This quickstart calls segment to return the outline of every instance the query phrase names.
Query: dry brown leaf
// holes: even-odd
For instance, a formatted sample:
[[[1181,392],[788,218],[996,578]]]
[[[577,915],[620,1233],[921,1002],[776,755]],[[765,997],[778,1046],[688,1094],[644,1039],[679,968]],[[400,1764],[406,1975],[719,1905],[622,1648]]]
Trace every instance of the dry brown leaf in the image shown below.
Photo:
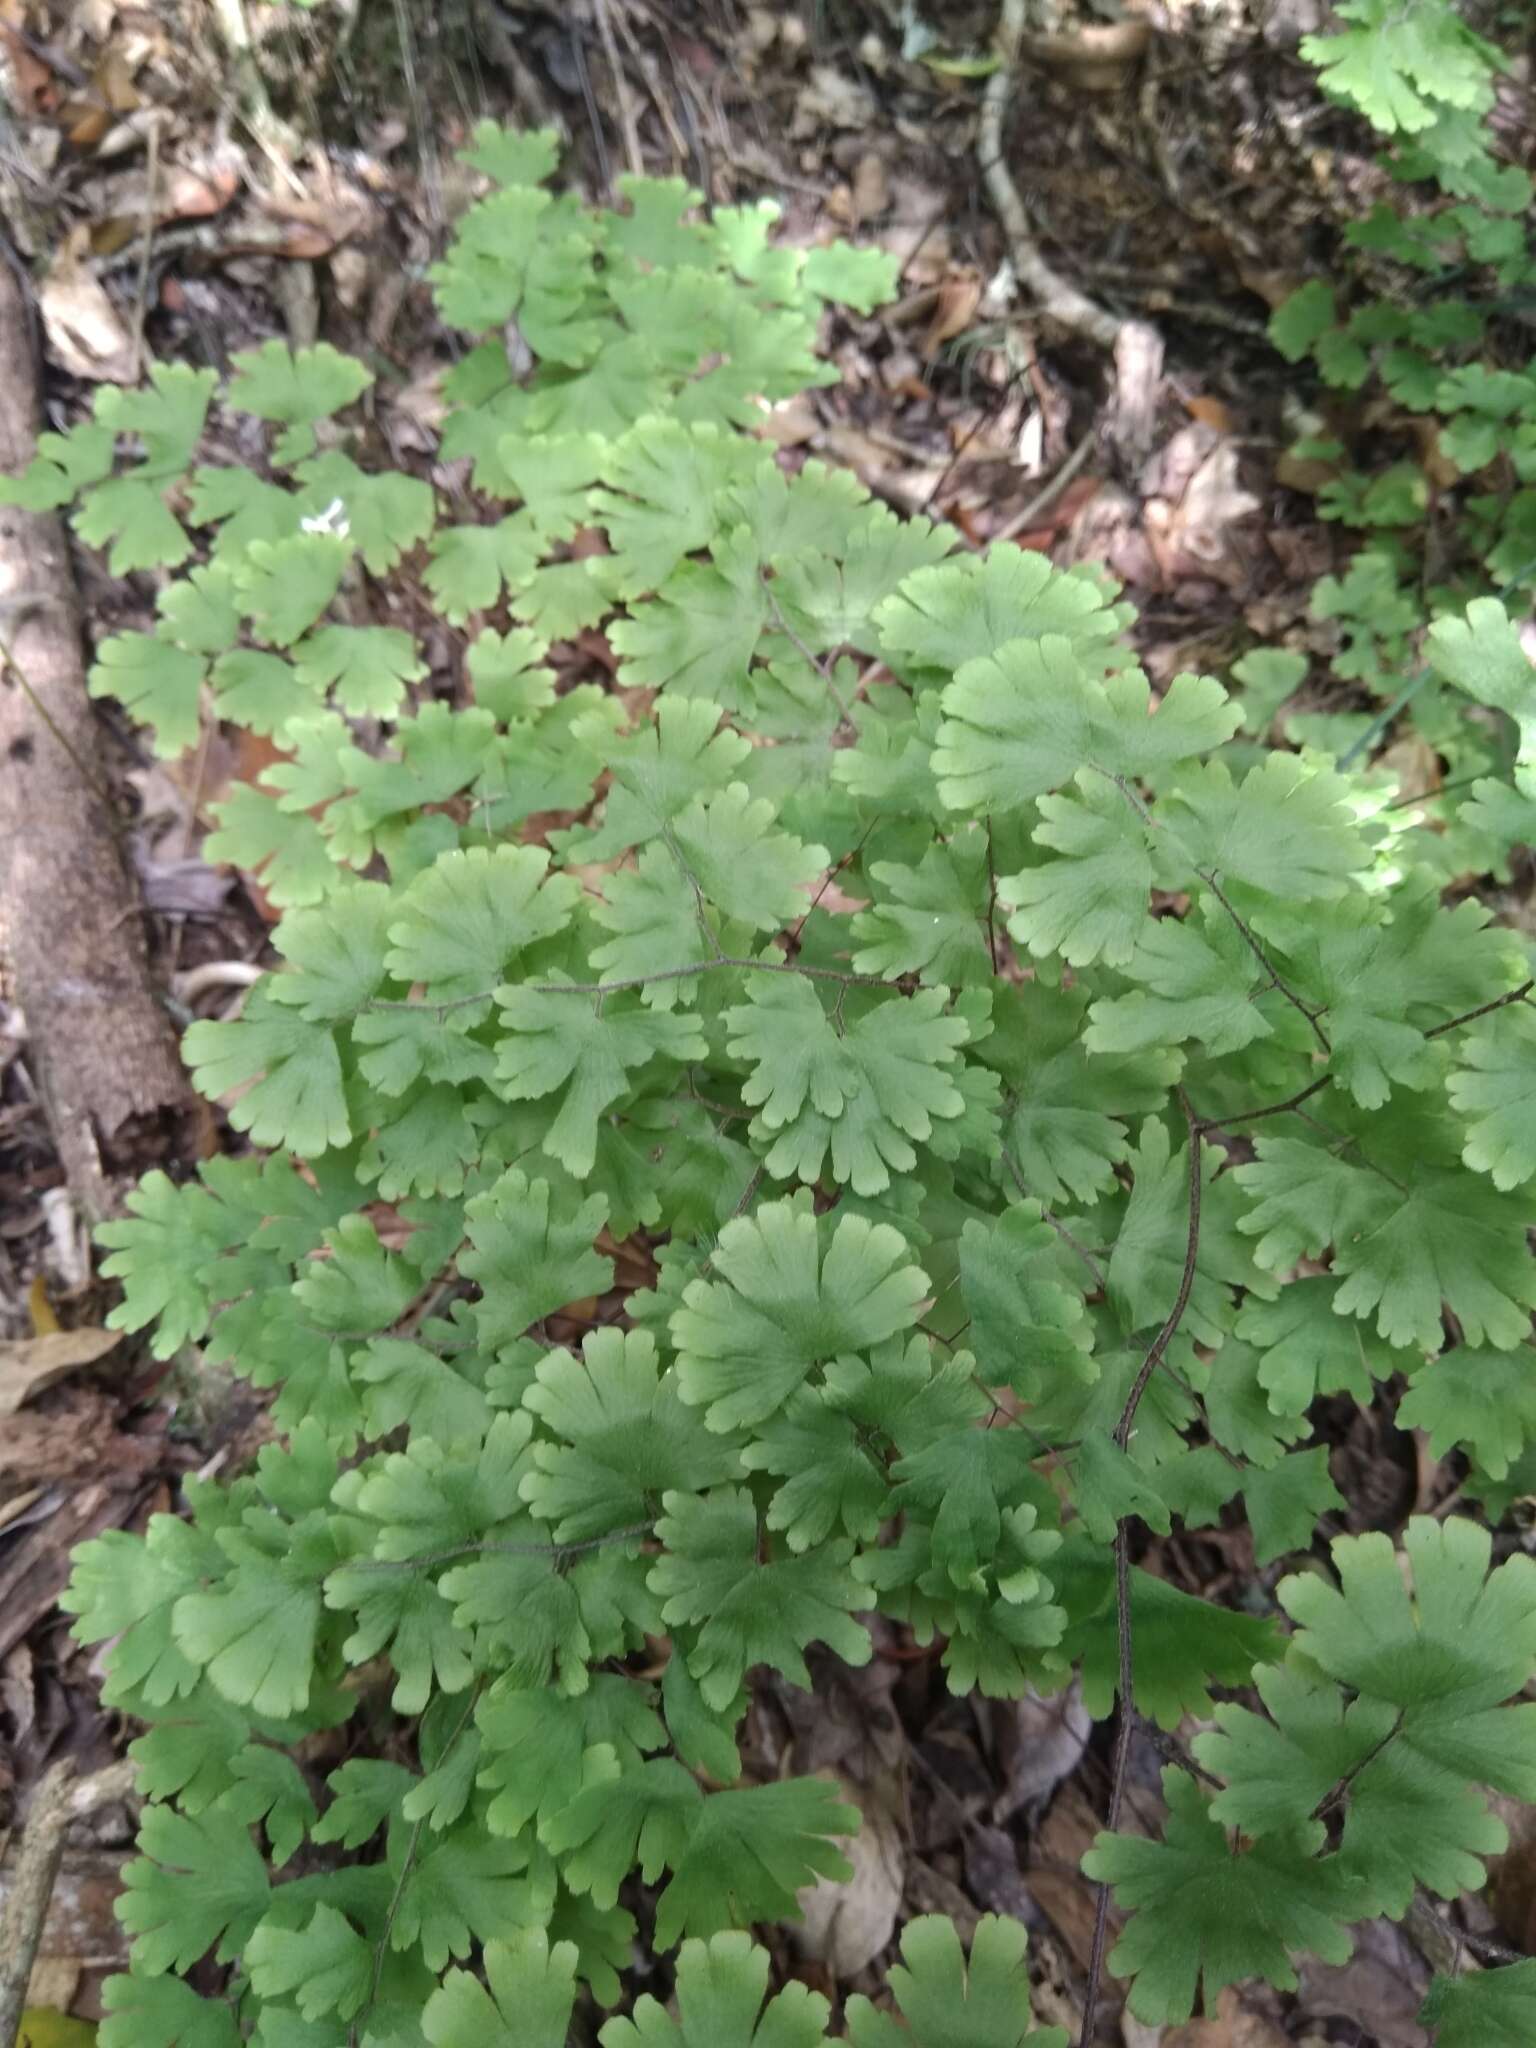
[[[1221,434],[1232,434],[1236,429],[1236,420],[1230,408],[1222,399],[1206,394],[1189,397],[1185,402],[1186,408],[1192,418]]]
[[[1152,27],[1144,16],[1133,15],[1114,23],[1087,26],[1069,34],[1034,34],[1026,36],[1021,47],[1028,58],[1062,77],[1070,85],[1084,91],[1112,91],[1121,87],[1130,68],[1140,61],[1151,43]]]
[[[47,64],[38,59],[15,30],[25,24],[8,9],[5,14],[0,14],[0,37],[3,41],[14,91],[21,109],[31,118],[46,112],[54,83],[53,73]]]
[[[62,1380],[72,1372],[99,1361],[121,1342],[121,1332],[83,1328],[27,1338],[0,1341],[0,1417],[12,1416],[26,1401]]]
[[[851,189],[852,212],[856,222],[865,222],[885,212],[890,203],[890,186],[885,164],[879,155],[871,150],[860,157],[854,171]]]
[[[1160,2048],[1290,2048],[1289,2039],[1264,2015],[1244,2008],[1235,1989],[1229,1986],[1220,1993],[1217,2017],[1192,2020],[1181,2026],[1168,2029],[1162,2034]]]
[[[1045,1698],[1031,1690],[1016,1701],[991,1704],[990,1723],[997,1760],[1005,1775],[1004,1788],[994,1803],[993,1819],[1001,1823],[1024,1807],[1045,1798],[1075,1769],[1084,1752],[1092,1724],[1075,1681],[1069,1689]]]
[[[933,312],[920,344],[920,352],[925,356],[933,356],[943,343],[954,338],[971,326],[979,306],[982,290],[981,278],[975,273],[955,273],[938,285]]]
[[[46,1274],[39,1272],[34,1277],[29,1287],[27,1304],[32,1336],[43,1337],[59,1331],[61,1326],[49,1300]]]
[[[83,260],[88,245],[89,229],[83,225],[73,230],[61,246],[38,288],[38,300],[49,343],[60,365],[72,374],[91,381],[129,383],[137,377],[137,351],[129,329],[99,281],[88,270]]]
[[[851,1977],[874,1960],[892,1939],[904,1891],[906,1864],[904,1845],[894,1817],[883,1803],[838,1774],[818,1773],[837,1785],[845,1801],[862,1809],[860,1830],[845,1845],[853,1875],[842,1883],[824,1878],[797,1894],[804,1923],[793,1932],[801,1953],[825,1964],[839,1980]]]

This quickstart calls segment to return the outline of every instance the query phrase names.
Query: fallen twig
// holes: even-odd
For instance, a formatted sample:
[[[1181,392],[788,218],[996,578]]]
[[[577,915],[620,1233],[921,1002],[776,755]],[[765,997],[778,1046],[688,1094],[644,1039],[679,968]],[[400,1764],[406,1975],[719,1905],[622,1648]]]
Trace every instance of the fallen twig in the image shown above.
[[[613,83],[628,168],[635,177],[643,175],[644,165],[639,136],[637,119],[628,80],[618,54],[610,10],[610,0],[597,0],[596,15],[605,58]]]
[[[1026,207],[1009,171],[1004,148],[1004,126],[1012,103],[1025,27],[1026,0],[1003,0],[997,35],[999,64],[986,83],[982,102],[977,154],[983,179],[1008,241],[1009,256],[1018,279],[1034,295],[1043,314],[1108,350],[1114,347],[1124,323],[1058,274],[1040,251]]]
[[[169,1018],[150,987],[146,957],[131,879],[125,867],[85,686],[78,603],[65,535],[55,515],[0,509],[0,876],[0,940],[29,1029],[29,1059],[71,1187],[89,1216],[98,1217],[115,1206],[114,1174],[139,1170],[182,1148],[193,1110]],[[11,373],[0,381],[0,473],[19,474],[33,456],[38,416],[36,373],[23,287],[10,268],[0,263],[0,358]]]
[[[0,2048],[15,2048],[27,1991],[63,1853],[65,1832],[70,1821],[133,1792],[136,1766],[124,1759],[83,1780],[75,1777],[73,1763],[66,1759],[52,1766],[41,1781],[31,1803],[0,1917]]]
[[[1053,506],[1085,464],[1095,444],[1096,434],[1091,428],[1062,461],[1053,475],[1032,498],[991,536],[993,541],[1008,540],[1029,529],[1042,514]]]

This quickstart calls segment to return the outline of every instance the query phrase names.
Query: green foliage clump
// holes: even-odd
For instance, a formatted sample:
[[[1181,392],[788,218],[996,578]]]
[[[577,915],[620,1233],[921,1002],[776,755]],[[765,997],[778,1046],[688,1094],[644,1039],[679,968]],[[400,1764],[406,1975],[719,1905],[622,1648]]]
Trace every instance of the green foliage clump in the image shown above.
[[[125,1296],[114,1320],[271,1387],[277,1441],[229,1485],[189,1484],[188,1514],[83,1545],[67,1600],[83,1642],[110,1639],[108,1700],[148,1726],[132,1747],[148,1803],[121,1905],[134,1963],[108,1986],[104,2048],[559,2045],[578,1997],[618,2003],[647,1885],[647,1939],[676,1961],[676,2016],[650,1996],[600,2027],[604,2044],[826,2040],[825,2002],[793,1984],[766,2002],[768,1961],[739,1930],[792,1913],[801,1887],[840,1874],[855,1815],[822,1780],[746,1781],[737,1740],[754,1669],[804,1686],[813,1645],[863,1662],[874,1612],[935,1643],[952,1689],[1003,1698],[1080,1679],[1093,1714],[1116,1707],[1117,1573],[1131,1530],[1247,1521],[1260,1559],[1294,1558],[1276,1618],[1226,1609],[1129,1570],[1135,1708],[1170,1728],[1223,1692],[1195,1779],[1171,1773],[1163,1839],[1103,1834],[1087,1865],[1131,1914],[1111,1961],[1144,2020],[1178,2020],[1229,1981],[1292,1983],[1296,1951],[1342,1960],[1357,1922],[1472,1887],[1504,1837],[1483,1790],[1533,1797],[1536,1571],[1465,1520],[1411,1525],[1403,1563],[1377,1534],[1313,1542],[1340,1502],[1313,1419],[1318,1399],[1406,1396],[1476,1489],[1506,1485],[1533,1457],[1529,1101],[1536,1089],[1526,947],[1473,900],[1446,907],[1421,835],[1317,751],[1252,752],[1240,702],[1211,677],[1180,676],[1155,705],[1107,581],[894,514],[815,462],[789,476],[753,431],[765,404],[832,375],[814,353],[822,298],[868,303],[890,285],[882,258],[776,246],[767,207],[697,216],[680,182],[632,181],[614,213],[550,195],[551,141],[484,128],[469,159],[493,181],[434,277],[446,319],[490,332],[451,372],[443,456],[473,466],[473,493],[367,469],[345,409],[364,375],[327,350],[251,355],[219,402],[272,423],[270,466],[186,470],[214,390],[175,370],[46,446],[19,494],[75,507],[82,534],[176,568],[154,631],[107,642],[94,677],[174,752],[211,712],[277,738],[282,759],[224,812],[213,852],[264,869],[282,962],[234,1019],[191,1027],[187,1060],[262,1152],[212,1161],[185,1187],[153,1174],[102,1237]],[[910,1924],[888,2011],[849,2002],[854,2048],[928,2047],[1033,2043],[1020,1927]],[[1517,1969],[1435,1988],[1446,2039],[1491,2038],[1529,1996]],[[1452,679],[1522,731],[1521,677],[1466,654],[1506,629],[1477,609],[1443,640]],[[404,594],[468,630],[463,678],[429,673]],[[617,690],[575,681],[550,648],[601,622],[618,660]],[[1519,752],[1483,804],[1533,797]],[[222,2000],[186,1981],[208,1954],[231,1967]]]
[[[1312,590],[1312,614],[1338,634],[1321,711],[1302,698],[1279,721],[1289,742],[1325,746],[1347,766],[1362,762],[1401,717],[1439,756],[1445,793],[1406,790],[1424,829],[1416,852],[1447,881],[1466,871],[1508,875],[1512,851],[1536,843],[1536,818],[1524,796],[1508,796],[1508,728],[1468,714],[1468,700],[1487,705],[1478,663],[1447,662],[1441,633],[1480,608],[1479,649],[1511,672],[1504,648],[1516,645],[1501,606],[1519,616],[1536,592],[1536,361],[1530,346],[1536,263],[1529,230],[1534,187],[1527,171],[1502,159],[1491,118],[1504,56],[1470,29],[1452,0],[1344,0],[1338,33],[1302,39],[1326,93],[1361,116],[1385,143],[1391,195],[1345,226],[1333,278],[1309,280],[1273,313],[1269,335],[1287,362],[1312,364],[1328,396],[1296,453],[1332,469],[1317,498],[1320,515],[1361,536],[1344,574],[1322,576]],[[1350,411],[1371,424],[1347,447]],[[1396,777],[1383,767],[1375,778],[1388,798]],[[1264,725],[1292,692],[1270,699]]]

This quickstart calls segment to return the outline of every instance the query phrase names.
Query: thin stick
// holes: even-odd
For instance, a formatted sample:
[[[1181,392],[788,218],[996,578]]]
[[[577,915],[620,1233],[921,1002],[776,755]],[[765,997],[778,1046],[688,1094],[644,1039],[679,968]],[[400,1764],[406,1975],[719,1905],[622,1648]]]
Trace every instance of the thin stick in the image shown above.
[[[1423,1035],[1428,1039],[1433,1039],[1450,1032],[1471,1021],[1517,1002],[1523,1002],[1536,986],[1536,980],[1527,980],[1515,989],[1426,1031]]]
[[[1050,480],[991,536],[992,543],[1011,539],[1030,528],[1037,518],[1054,504],[1085,464],[1096,442],[1096,430],[1090,429],[1063,460]]]
[[[850,721],[849,707],[827,669],[788,621],[766,576],[762,580],[762,587],[775,623],[816,675],[820,677],[845,723]]]
[[[155,215],[159,167],[159,124],[154,121],[149,127],[147,141],[147,184],[143,233],[136,287],[132,339],[132,381],[137,382],[142,374],[145,323],[147,317],[148,295],[155,226]]]
[[[611,17],[610,0],[597,0],[596,15],[605,57],[613,83],[628,166],[634,176],[643,176],[644,168],[636,116],[627,78],[618,55]]]
[[[69,1822],[133,1791],[136,1767],[126,1759],[82,1780],[75,1779],[73,1763],[66,1758],[50,1767],[34,1794],[0,1916],[0,2048],[14,2048],[32,1972],[63,1853],[65,1831]]]
[[[1140,1402],[1182,1321],[1192,1292],[1200,1241],[1202,1193],[1202,1126],[1182,1088],[1178,1093],[1188,1129],[1189,1179],[1187,1240],[1183,1268],[1175,1300],[1146,1355],[1129,1392],[1114,1433],[1114,1443],[1123,1453],[1127,1448]],[[1112,1834],[1117,1826],[1124,1794],[1135,1713],[1128,1516],[1117,1520],[1114,1548],[1119,1678],[1119,1714],[1106,1825]],[[1088,2048],[1094,2034],[1107,1940],[1110,1889],[1107,1881],[1100,1881],[1097,1892],[1086,2001],[1079,2039],[1080,2048]]]
[[[1204,871],[1197,869],[1196,873],[1212,891],[1245,942],[1268,976],[1271,984],[1280,995],[1291,1004],[1306,1021],[1324,1053],[1331,1056],[1331,1044],[1315,1013],[1280,974],[1263,945],[1233,905],[1218,881],[1214,870]]]
[[[1115,347],[1123,324],[1059,275],[1041,254],[1030,218],[1007,165],[1004,147],[1004,126],[1012,104],[1020,50],[1025,28],[1026,0],[1003,0],[997,34],[998,66],[987,82],[982,102],[978,139],[978,162],[984,182],[1005,235],[1014,272],[1038,302],[1041,311],[1060,325],[1108,349]]]
[[[1052,1212],[1041,1204],[1041,1216],[1068,1247],[1087,1267],[1100,1291],[1107,1292],[1107,1280],[1105,1272],[1095,1257]],[[1001,1147],[1002,1161],[1022,1200],[1038,1200],[1031,1193],[1019,1167],[1008,1148]]]

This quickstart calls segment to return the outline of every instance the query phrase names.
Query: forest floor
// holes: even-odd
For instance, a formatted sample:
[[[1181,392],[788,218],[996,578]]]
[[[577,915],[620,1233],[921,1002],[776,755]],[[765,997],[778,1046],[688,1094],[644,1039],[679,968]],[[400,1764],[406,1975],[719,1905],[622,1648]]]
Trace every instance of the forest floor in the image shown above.
[[[1375,176],[1366,138],[1322,99],[1296,45],[1323,12],[1318,0],[1137,0],[1030,34],[1004,109],[1004,156],[1053,269],[1151,341],[1136,435],[1115,428],[1129,370],[1020,299],[978,151],[993,9],[876,0],[757,6],[720,0],[351,0],[312,12],[246,0],[255,47],[234,57],[206,0],[0,0],[0,202],[16,259],[37,279],[49,423],[72,424],[102,381],[132,383],[149,357],[215,365],[273,335],[359,352],[378,370],[377,423],[397,462],[431,472],[449,344],[424,278],[471,188],[453,155],[478,117],[558,126],[569,137],[567,176],[597,196],[628,169],[685,177],[716,203],[776,199],[795,241],[848,234],[900,257],[899,299],[871,319],[840,318],[827,339],[841,381],[774,410],[765,426],[787,461],[842,464],[899,510],[948,518],[973,545],[1012,544],[1106,564],[1138,607],[1137,650],[1155,683],[1185,669],[1223,669],[1256,642],[1326,653],[1331,628],[1308,613],[1310,586],[1349,552],[1313,502],[1325,474],[1285,453],[1304,424],[1264,329],[1271,308],[1330,261],[1341,222],[1368,206]],[[109,1343],[84,1219],[48,1133],[24,1020],[0,998],[0,1826],[58,1752],[106,1763],[131,1733],[98,1704],[99,1661],[73,1644],[55,1604],[75,1542],[173,1506],[183,1477],[236,1467],[263,1436],[262,1396]],[[949,1700],[935,1661],[890,1633],[883,1654],[858,1674],[824,1659],[815,1700],[770,1686],[754,1710],[758,1762],[838,1774],[865,1810],[855,1882],[781,1945],[784,1968],[829,1991],[868,1988],[898,1922],[919,1911],[1016,1913],[1035,1930],[1040,2017],[1072,2026],[1093,1923],[1093,1892],[1076,1868],[1103,1810],[1107,1754],[1073,1694],[1000,1706]],[[273,913],[253,880],[201,858],[209,804],[269,764],[271,749],[209,729],[196,753],[165,765],[109,713],[107,746],[131,836],[154,977],[177,1020],[228,1014],[266,958]],[[1221,2016],[1162,2033],[1124,2021],[1125,2048],[1277,2048],[1284,2042],[1422,2048],[1415,2015],[1430,1969],[1409,1936],[1382,1922],[1344,1970],[1310,1966],[1295,1997],[1228,1998]],[[132,1825],[119,1806],[71,1846],[47,1936],[39,2001],[93,2017],[101,1977],[122,1959],[111,1902]],[[1344,1401],[1333,1460],[1352,1528],[1398,1527],[1432,1483],[1421,1445]],[[1231,1598],[1253,1570],[1247,1536],[1217,1529],[1157,1541],[1150,1566],[1190,1590]],[[81,557],[82,602],[97,634],[148,622],[153,579],[113,579]],[[1159,1755],[1138,1737],[1131,1806],[1155,1824]],[[1528,1909],[1512,1865],[1499,1919],[1517,1941]],[[1327,424],[1359,447],[1374,425],[1358,407]],[[605,664],[600,634],[565,651],[568,667]],[[209,1120],[190,1150],[226,1143]]]

